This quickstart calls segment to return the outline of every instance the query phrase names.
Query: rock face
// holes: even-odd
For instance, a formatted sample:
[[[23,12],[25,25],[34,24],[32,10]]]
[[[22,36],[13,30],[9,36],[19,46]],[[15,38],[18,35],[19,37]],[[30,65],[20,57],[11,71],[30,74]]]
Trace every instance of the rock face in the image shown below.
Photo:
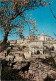
[[[45,79],[51,79],[49,80],[51,81],[55,81],[56,77],[56,69],[51,66],[47,64],[42,62],[41,60],[36,60],[35,58],[35,61],[31,61],[30,64],[28,72],[27,69],[23,74],[21,70],[21,74],[20,75],[24,77],[22,78],[27,78],[31,81],[50,81],[48,80]],[[48,77],[49,77],[50,78],[48,78]]]
[[[16,60],[16,64],[15,65],[14,64],[12,69],[18,69],[19,70],[19,74],[24,78],[26,78],[29,79],[29,81],[55,81],[56,80],[56,68],[53,67],[53,62],[50,60],[51,58],[50,58],[50,55],[48,57],[44,55],[43,58],[42,55],[33,55],[31,56],[31,59],[29,59],[29,60],[25,59],[23,61],[18,61],[19,59],[17,58],[18,60]],[[4,57],[3,55],[5,55],[2,53],[2,57]],[[30,65],[28,65],[28,62],[30,62]],[[49,59],[48,61],[47,59]],[[2,58],[5,59],[5,58]],[[21,58],[20,58],[21,59]],[[49,58],[50,58],[50,59]],[[15,60],[14,61],[15,61]],[[49,80],[48,79],[49,79]]]
[[[16,64],[14,64],[12,69],[14,69],[19,70],[19,74],[24,78],[27,78],[31,81],[54,81],[56,78],[56,68],[52,67],[55,65],[56,61],[56,56],[55,58],[56,51],[53,47],[53,45],[56,49],[56,39],[55,41],[53,40],[50,41],[49,38],[48,36],[48,41],[44,40],[46,41],[42,41],[34,40],[35,41],[24,39],[26,40],[20,40],[12,41],[14,40],[10,41],[9,40],[10,44],[9,47],[3,52],[0,53],[0,58],[3,59],[7,60],[11,62],[12,59],[12,63],[9,64],[13,65],[11,64],[14,63]],[[49,57],[52,56],[49,54],[52,54],[55,60],[54,62],[54,60]],[[45,58],[49,58],[51,59],[48,60]],[[27,64],[30,62],[30,65]],[[41,35],[44,36],[45,38],[45,35]]]

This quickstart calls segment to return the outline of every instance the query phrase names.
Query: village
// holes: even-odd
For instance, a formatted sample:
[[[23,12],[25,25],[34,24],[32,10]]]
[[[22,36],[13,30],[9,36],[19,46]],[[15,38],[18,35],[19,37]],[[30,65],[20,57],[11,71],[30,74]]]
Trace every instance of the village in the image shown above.
[[[56,40],[50,36],[46,35],[43,33],[41,33],[43,34],[37,37],[37,36],[32,37],[31,35],[26,36],[26,38],[22,39],[14,40],[10,40],[6,41],[8,42],[8,48],[4,51],[0,53],[0,58],[2,59],[6,59],[4,60],[8,61],[8,65],[13,69],[15,69],[19,70],[19,74],[24,78],[26,78],[30,80],[31,81],[50,81],[45,79],[47,79],[47,74],[50,80],[51,81],[55,81],[56,79],[56,69],[54,68],[55,64],[53,61],[53,56],[54,58],[55,63],[56,61]]]
[[[56,81],[56,38],[56,22],[56,10],[56,0],[0,0],[0,77],[1,81],[19,81]]]

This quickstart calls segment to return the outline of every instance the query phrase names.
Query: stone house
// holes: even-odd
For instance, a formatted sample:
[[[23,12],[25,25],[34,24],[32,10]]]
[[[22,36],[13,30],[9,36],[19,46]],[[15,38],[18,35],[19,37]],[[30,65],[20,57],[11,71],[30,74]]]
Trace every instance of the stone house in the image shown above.
[[[14,46],[13,49],[14,51],[17,50],[16,52],[18,52],[19,51],[17,46],[21,47],[25,45],[27,48],[28,46],[29,52],[25,53],[26,56],[26,54],[29,55],[30,53],[30,57],[32,53],[35,54],[33,53],[37,53],[37,50],[40,54],[44,54],[45,52],[43,51],[48,51],[47,48],[50,48],[50,50],[53,46],[55,52],[56,50],[56,40],[54,39],[50,36],[46,35],[43,33],[41,33],[43,34],[39,36],[34,38],[34,40],[31,40],[31,36],[30,35],[28,36],[24,39],[10,40],[7,41],[10,42],[10,46],[14,45],[12,46]],[[36,39],[35,40],[35,38],[36,38]],[[26,50],[25,49],[25,51],[26,51]]]

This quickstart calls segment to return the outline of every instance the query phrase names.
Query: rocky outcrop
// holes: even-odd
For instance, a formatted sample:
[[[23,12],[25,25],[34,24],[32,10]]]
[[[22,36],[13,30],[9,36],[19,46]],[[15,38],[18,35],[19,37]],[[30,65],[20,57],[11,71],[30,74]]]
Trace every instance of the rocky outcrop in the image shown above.
[[[25,70],[23,74],[22,69],[19,73],[23,78],[27,78],[31,81],[45,81],[45,80],[48,76],[50,79],[50,81],[54,81],[56,78],[56,68],[54,68],[51,66],[45,63],[43,63],[41,59],[36,60],[35,58],[35,61],[31,61],[30,63],[29,70]],[[25,68],[25,67],[26,66],[22,67]],[[47,81],[48,81],[48,80],[47,79]]]

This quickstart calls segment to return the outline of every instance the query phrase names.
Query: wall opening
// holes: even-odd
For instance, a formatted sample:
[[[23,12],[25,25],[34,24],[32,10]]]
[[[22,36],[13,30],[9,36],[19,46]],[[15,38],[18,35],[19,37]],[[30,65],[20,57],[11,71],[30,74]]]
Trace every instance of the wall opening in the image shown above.
[[[38,49],[37,54],[40,54],[40,51]]]

